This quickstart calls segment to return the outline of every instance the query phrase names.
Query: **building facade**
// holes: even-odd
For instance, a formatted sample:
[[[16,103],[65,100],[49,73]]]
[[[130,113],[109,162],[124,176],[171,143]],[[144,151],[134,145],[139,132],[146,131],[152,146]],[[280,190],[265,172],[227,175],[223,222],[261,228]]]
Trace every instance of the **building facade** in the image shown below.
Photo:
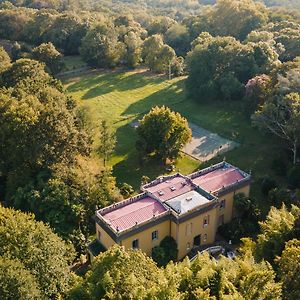
[[[184,258],[193,247],[211,244],[215,241],[216,233],[219,226],[230,221],[233,215],[233,202],[235,194],[242,193],[249,196],[251,176],[226,162],[223,162],[186,176],[177,173],[173,175],[160,177],[153,181],[141,187],[141,194],[96,211],[95,216],[97,239],[94,243],[99,243],[106,249],[117,243],[127,248],[139,248],[150,256],[154,246],[158,246],[165,237],[170,236],[176,240],[178,247],[178,259]],[[90,249],[91,257],[98,254]]]

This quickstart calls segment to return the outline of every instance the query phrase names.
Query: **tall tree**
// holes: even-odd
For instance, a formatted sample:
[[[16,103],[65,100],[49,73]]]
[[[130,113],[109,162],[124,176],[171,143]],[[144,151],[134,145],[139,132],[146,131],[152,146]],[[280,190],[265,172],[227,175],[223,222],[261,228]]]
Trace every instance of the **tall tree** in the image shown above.
[[[286,206],[284,205],[279,209],[272,207],[265,221],[260,223],[261,228],[261,232],[258,236],[255,252],[259,259],[263,258],[267,260],[272,262],[277,255],[280,255],[284,248],[284,243],[293,238],[295,222],[299,217],[300,213],[300,208],[293,206],[291,210],[288,210]]]
[[[57,16],[51,24],[45,31],[43,34],[43,41],[47,42],[51,41],[57,49],[61,50],[65,55],[71,55],[78,54],[80,45],[82,40],[86,33],[88,29],[88,23],[83,21],[83,20],[80,16],[73,12],[66,12]]]
[[[300,252],[300,240],[294,239],[287,242],[283,251],[281,257],[277,258],[276,262],[277,262],[279,269],[279,274],[280,278],[283,283],[283,293],[284,299],[291,300],[300,298],[300,288],[299,284],[300,276],[300,266],[299,262]]]
[[[246,38],[247,34],[253,30],[265,25],[268,19],[267,9],[263,4],[255,2],[251,0],[218,0],[215,5],[206,9],[196,20],[195,25],[197,28],[198,34],[203,31],[208,31],[213,35],[230,36],[234,37],[242,41]]]
[[[154,154],[164,162],[168,159],[176,159],[179,155],[180,151],[191,139],[191,132],[187,120],[178,113],[172,111],[168,108],[163,106],[164,107],[155,107],[147,114],[143,118],[140,122],[140,124],[137,129],[138,139],[137,144],[137,149],[143,154],[149,155]]]
[[[88,136],[85,131],[78,127],[76,118],[74,101],[56,88],[61,89],[61,85],[46,73],[43,66],[38,61],[24,60],[19,60],[9,69],[3,73],[2,79],[6,86],[13,88],[0,90],[0,126],[1,130],[0,141],[0,169],[6,182],[7,193],[14,193],[18,187],[25,185],[41,171],[47,171],[53,164],[60,163],[68,164],[74,161],[76,155],[81,154],[88,154],[90,142]]]
[[[56,80],[49,75],[45,70],[45,65],[37,61],[29,59],[19,59],[11,65],[11,67],[4,72],[2,74],[1,80],[0,84],[8,88],[11,87],[15,88],[19,88],[27,92],[27,93],[34,94],[38,93],[41,87],[50,86],[60,90],[62,90],[62,85]]]
[[[150,258],[140,251],[133,250],[125,251],[121,246],[114,246],[104,253],[100,254],[96,259],[91,270],[87,275],[84,281],[71,292],[68,299],[85,299],[89,300],[98,299],[122,299],[126,300],[133,299],[176,299],[176,292],[168,283],[163,273]]]
[[[30,271],[26,270],[23,264],[16,259],[12,259],[6,258],[0,256],[0,294],[2,300],[16,299],[33,300],[38,300],[43,298],[35,277]]]
[[[166,268],[166,272],[168,279],[177,282],[178,290],[184,300],[193,299],[203,299],[207,300],[220,299],[266,299],[281,300],[281,285],[275,282],[275,273],[270,264],[265,262],[257,263],[249,253],[243,257],[238,258],[234,261],[225,257],[221,257],[217,262],[209,257],[209,253],[204,253],[196,258],[192,263],[187,259],[174,266],[170,263]]]
[[[139,65],[142,59],[141,58],[141,50],[142,40],[135,32],[131,31],[124,37],[124,44],[126,45],[125,64],[130,68],[134,68]]]
[[[176,57],[175,51],[169,46],[164,44],[162,36],[158,35],[153,35],[145,40],[143,44],[142,56],[147,66],[152,70],[156,72],[163,73],[167,73],[172,63]]]
[[[121,42],[118,41],[118,34],[114,27],[109,27],[105,25],[99,25],[93,29],[89,30],[86,35],[82,40],[82,43],[80,49],[80,53],[84,59],[89,65],[97,67],[114,67],[118,65],[125,52],[125,45]]]
[[[297,150],[300,144],[300,93],[292,93],[284,96],[278,96],[268,101],[262,106],[258,110],[253,117],[253,123],[260,128],[264,130],[268,131],[285,141],[293,154],[293,163],[296,164],[297,158]]]
[[[174,24],[173,26],[169,28],[165,35],[165,40],[167,44],[173,48],[178,56],[185,56],[188,51],[189,51],[190,47],[190,37],[187,26],[186,26],[182,24]]]
[[[41,62],[45,63],[46,67],[50,70],[50,73],[55,74],[59,73],[64,68],[64,64],[61,53],[58,51],[56,49],[52,43],[44,43],[33,49],[32,54],[33,58]]]
[[[0,47],[0,74],[9,68],[11,64],[11,62],[10,58],[8,54],[4,49],[3,47]]]
[[[247,83],[245,87],[245,95],[244,99],[246,103],[246,109],[248,114],[252,114],[257,110],[258,106],[259,106],[263,105],[265,101],[269,98],[272,92],[272,81],[270,76],[264,74],[253,77]]]
[[[107,162],[107,161],[111,156],[113,154],[116,142],[116,138],[109,128],[106,121],[104,120],[103,120],[100,125],[100,140],[99,138],[100,144],[97,150],[97,151],[103,159],[104,165],[105,167]]]
[[[300,26],[299,22],[290,21],[284,20],[285,21],[276,22],[272,22],[263,27],[263,30],[273,34],[276,43],[283,45],[284,49],[280,54],[280,60],[285,61],[293,60],[295,57],[300,56]]]
[[[53,233],[49,227],[40,222],[35,221],[33,215],[29,215],[0,206],[0,256],[4,257],[8,257],[13,260],[17,259],[32,276],[29,276],[28,280],[31,284],[30,289],[34,288],[32,280],[35,279],[41,292],[42,296],[47,298],[55,297],[64,292],[70,287],[71,277],[69,265],[74,258],[74,253],[71,247],[66,245],[57,235]],[[22,283],[20,278],[20,284]]]
[[[92,218],[95,212],[96,207],[101,208],[111,204],[117,201],[121,198],[116,187],[116,182],[110,171],[100,166],[100,162],[94,158],[78,157],[75,164],[66,166],[62,164],[58,164],[52,167],[50,179],[48,174],[39,173],[37,181],[34,177],[25,187],[19,187],[11,198],[11,202],[13,206],[24,211],[29,211],[34,213],[37,219],[46,222],[64,239],[72,241],[78,253],[85,253],[87,238],[94,229],[95,224]]]

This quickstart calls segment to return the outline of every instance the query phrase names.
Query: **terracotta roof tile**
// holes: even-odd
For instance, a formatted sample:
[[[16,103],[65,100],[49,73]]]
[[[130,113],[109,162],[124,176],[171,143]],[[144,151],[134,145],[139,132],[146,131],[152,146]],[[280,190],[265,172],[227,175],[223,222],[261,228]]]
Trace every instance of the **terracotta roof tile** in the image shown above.
[[[143,222],[147,221],[153,218],[153,215],[157,216],[167,211],[167,209],[158,201],[150,197],[146,196],[145,197],[121,207],[118,208],[107,213],[102,215],[106,222],[112,226],[116,230],[123,231]]]
[[[244,178],[242,174],[239,170],[235,168],[230,166],[231,167],[222,167],[218,169],[216,169],[205,174],[201,174],[197,177],[195,177],[191,180],[197,185],[200,186],[200,187],[208,192],[216,192],[224,187],[226,187]]]
[[[175,197],[179,196],[188,192],[194,189],[190,182],[184,176],[178,175],[178,176],[171,178],[165,177],[167,178],[163,178],[163,181],[156,184],[145,186],[145,190],[151,193],[162,201],[166,201]]]

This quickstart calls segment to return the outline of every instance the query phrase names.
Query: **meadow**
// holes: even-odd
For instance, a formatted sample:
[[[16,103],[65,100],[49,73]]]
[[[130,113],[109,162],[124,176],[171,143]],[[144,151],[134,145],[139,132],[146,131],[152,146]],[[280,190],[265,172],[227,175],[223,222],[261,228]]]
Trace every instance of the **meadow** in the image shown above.
[[[78,100],[80,105],[87,113],[93,135],[95,139],[93,147],[97,148],[97,141],[98,125],[102,119],[107,121],[116,133],[117,142],[115,153],[109,162],[117,179],[118,184],[129,183],[138,191],[143,174],[153,178],[166,172],[166,168],[158,162],[152,161],[141,165],[138,154],[135,149],[136,135],[135,130],[129,125],[133,121],[139,119],[155,105],[165,105],[180,113],[190,121],[222,136],[240,143],[240,147],[225,154],[227,161],[252,174],[257,178],[267,174],[272,174],[271,165],[278,152],[276,145],[271,139],[251,126],[251,121],[242,111],[240,103],[217,102],[213,103],[198,103],[187,98],[184,85],[185,77],[181,77],[170,80],[163,76],[154,75],[142,69],[131,71],[118,70],[108,71],[94,71],[75,77],[64,79],[65,88],[74,98]],[[207,163],[202,163],[184,155],[176,163],[176,171],[187,174],[205,166],[222,160],[224,156],[215,158]],[[253,193],[259,197],[259,190],[254,186]]]

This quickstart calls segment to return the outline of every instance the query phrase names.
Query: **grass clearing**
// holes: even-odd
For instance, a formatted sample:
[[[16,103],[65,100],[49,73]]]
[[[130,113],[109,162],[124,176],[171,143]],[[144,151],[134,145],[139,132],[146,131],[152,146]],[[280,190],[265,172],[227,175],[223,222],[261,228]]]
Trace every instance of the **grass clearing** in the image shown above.
[[[241,146],[227,153],[226,160],[257,177],[267,174],[271,174],[271,163],[278,154],[278,150],[272,140],[251,127],[250,121],[239,108],[237,103],[197,103],[186,98],[184,87],[184,77],[176,78],[169,80],[162,76],[153,75],[144,70],[126,71],[114,70],[116,71],[100,71],[71,78],[65,79],[65,86],[70,94],[79,101],[81,106],[87,110],[94,129],[92,134],[96,135],[97,124],[103,119],[107,120],[112,126],[116,132],[117,142],[115,154],[110,161],[111,166],[119,184],[126,181],[137,189],[139,188],[141,176],[146,175],[153,178],[165,173],[165,168],[157,162],[152,161],[141,166],[135,149],[136,133],[129,125],[133,120],[140,118],[155,105],[165,105],[180,113],[193,123],[231,140],[239,142]],[[176,170],[186,174],[206,165],[199,162],[187,156],[183,156],[176,164]],[[260,197],[258,189],[254,184],[253,193]],[[209,164],[219,161],[224,157],[220,157],[212,159]],[[98,142],[95,141],[95,148]]]

